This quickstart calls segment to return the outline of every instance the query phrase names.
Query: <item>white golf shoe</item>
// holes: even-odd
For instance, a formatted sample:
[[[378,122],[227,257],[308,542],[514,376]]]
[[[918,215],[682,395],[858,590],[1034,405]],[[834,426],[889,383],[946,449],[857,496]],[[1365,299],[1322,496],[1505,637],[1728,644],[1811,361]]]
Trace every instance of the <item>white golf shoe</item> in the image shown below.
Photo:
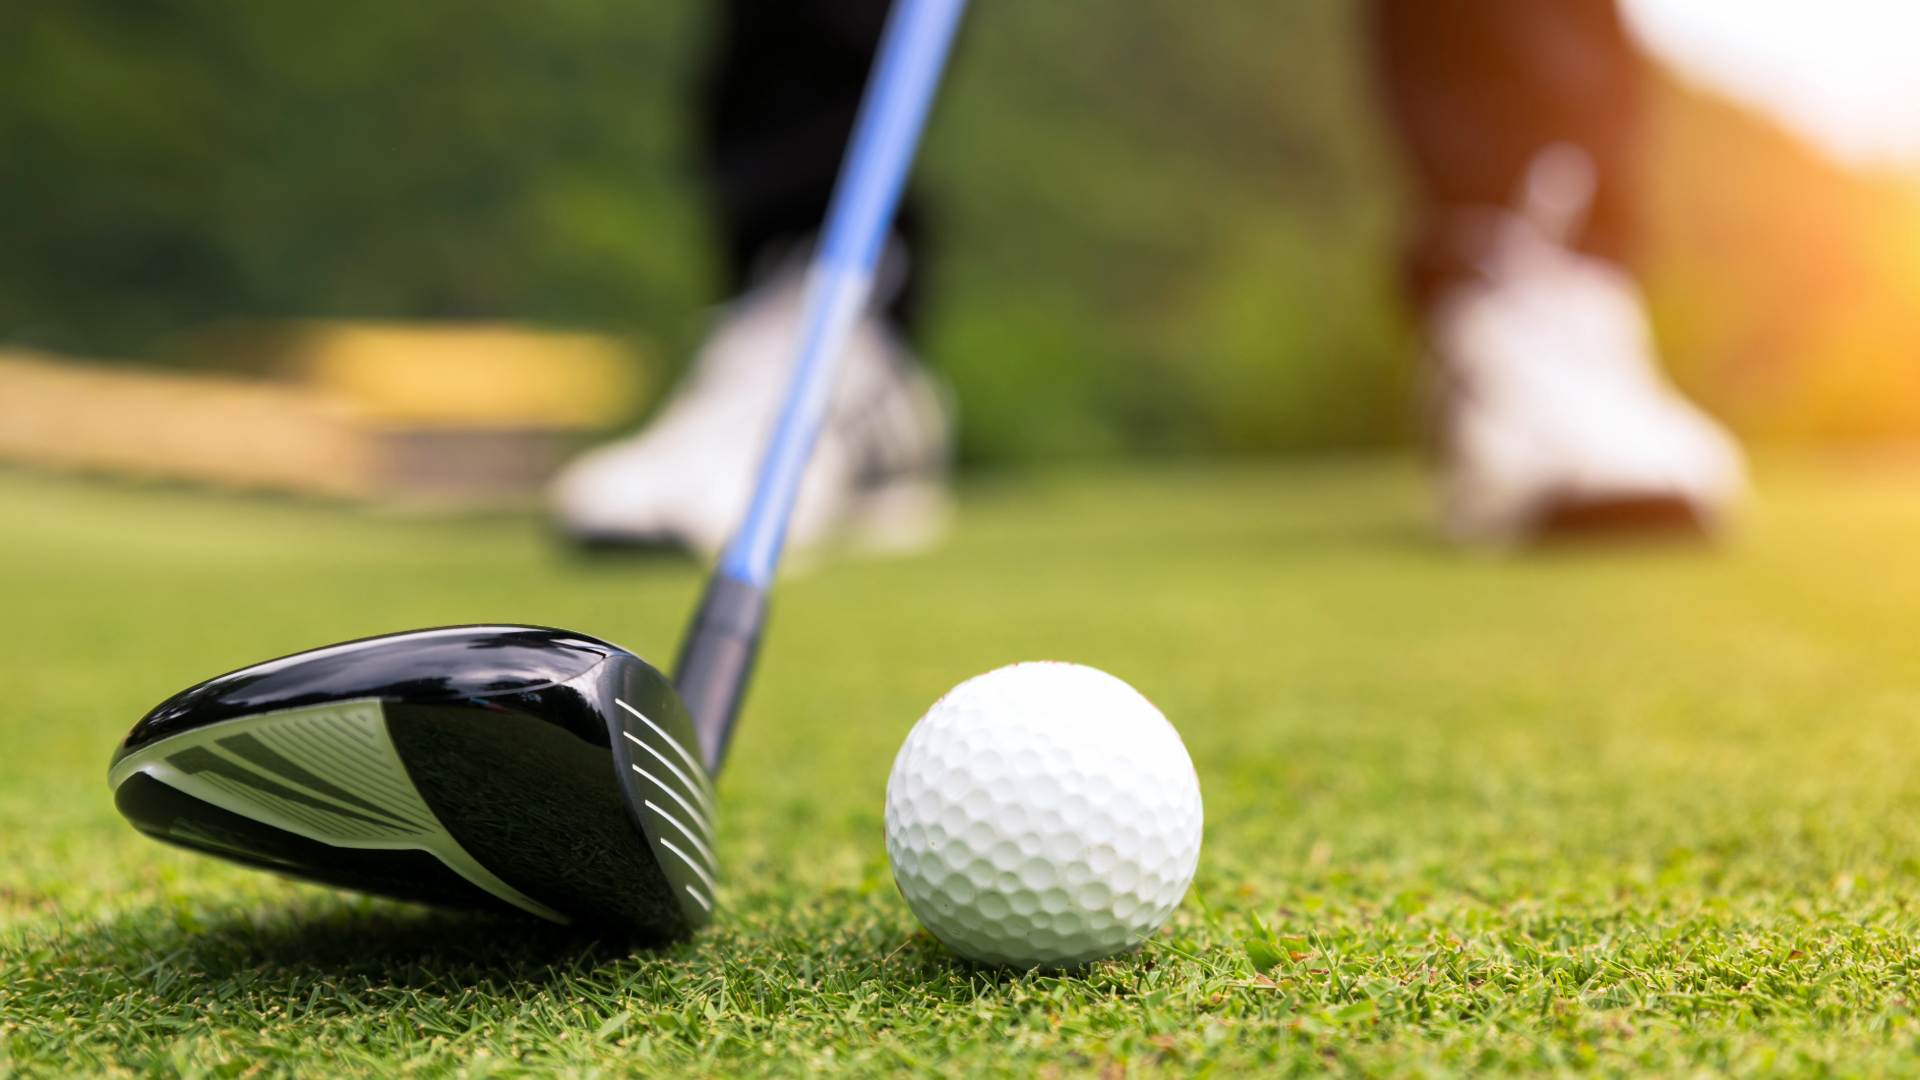
[[[767,440],[789,384],[801,316],[803,276],[795,266],[733,302],[656,419],[634,436],[591,450],[565,468],[551,486],[552,501],[562,528],[585,543],[680,546],[714,558],[744,515]],[[787,535],[789,551],[797,555],[832,539],[872,550],[912,550],[936,541],[950,512],[947,482],[952,425],[947,397],[879,316],[862,318],[842,359],[829,415],[806,473]]]
[[[1504,213],[1496,242],[1478,277],[1441,295],[1428,317],[1441,463],[1443,528],[1464,544],[1507,547],[1553,536],[1616,532],[1692,532],[1711,536],[1721,533],[1746,485],[1742,453],[1725,430],[1678,394],[1661,375],[1643,300],[1632,279],[1614,264],[1572,250],[1557,239],[1550,213]]]

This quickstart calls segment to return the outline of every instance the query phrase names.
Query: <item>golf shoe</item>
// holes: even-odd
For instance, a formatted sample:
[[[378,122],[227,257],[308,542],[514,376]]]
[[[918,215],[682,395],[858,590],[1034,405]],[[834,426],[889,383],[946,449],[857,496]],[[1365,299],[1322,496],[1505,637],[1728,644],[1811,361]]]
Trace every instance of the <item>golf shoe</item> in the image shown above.
[[[583,543],[676,545],[712,558],[744,514],[768,435],[791,376],[802,315],[803,274],[793,265],[729,305],[672,397],[643,432],[588,452],[564,469],[552,487],[553,504],[563,529]],[[937,540],[949,513],[947,475],[951,442],[951,409],[940,385],[917,363],[884,318],[870,313],[860,320],[841,363],[830,413],[802,485],[787,539],[796,553],[834,539],[869,549],[912,550]]]

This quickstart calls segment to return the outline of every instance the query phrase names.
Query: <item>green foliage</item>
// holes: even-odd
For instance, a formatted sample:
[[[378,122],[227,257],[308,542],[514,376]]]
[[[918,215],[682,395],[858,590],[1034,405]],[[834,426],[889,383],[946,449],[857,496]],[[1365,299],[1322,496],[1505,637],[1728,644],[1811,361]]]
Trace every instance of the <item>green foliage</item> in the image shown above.
[[[787,583],[722,794],[727,909],[716,927],[688,945],[647,953],[540,928],[350,898],[175,851],[134,834],[111,809],[102,783],[110,745],[151,704],[196,679],[280,652],[402,627],[497,619],[570,626],[668,657],[700,584],[697,567],[672,559],[594,560],[557,556],[532,520],[400,521],[305,505],[0,475],[0,866],[0,1071],[15,1075],[360,1076],[1242,1075],[1913,1075],[1920,1060],[1920,743],[1915,734],[1920,489],[1912,463],[1849,474],[1803,462],[1768,469],[1769,514],[1731,550],[1569,550],[1498,562],[1456,555],[1423,538],[1412,470],[1396,462],[1046,474],[972,485],[953,540],[925,557],[828,565]],[[901,739],[920,712],[951,685],[990,666],[1043,657],[1086,661],[1134,682],[1182,729],[1206,794],[1207,834],[1195,890],[1167,930],[1138,953],[1068,974],[998,972],[958,962],[920,931],[890,882],[879,829],[884,783]]]
[[[1340,0],[1215,4],[1202,12],[1172,2],[1023,4],[986,0],[977,7],[927,151],[925,175],[953,251],[937,268],[939,308],[932,353],[960,391],[969,456],[990,461],[1148,449],[1257,451],[1378,441],[1400,433],[1405,415],[1405,347],[1392,287],[1393,186],[1372,104],[1356,4]]]
[[[679,360],[699,337],[701,309],[721,297],[693,161],[691,90],[708,33],[706,4],[559,0],[550,3],[182,0],[20,0],[0,8],[0,338],[85,354],[156,356],[178,332],[220,319],[299,316],[509,318],[655,337]],[[924,346],[960,392],[966,456],[991,463],[1140,451],[1263,450],[1382,441],[1402,429],[1404,349],[1390,286],[1391,187],[1366,89],[1353,0],[1235,0],[1197,13],[1173,0],[1031,4],[982,0],[975,6],[921,169],[938,240],[930,260],[934,306]]]
[[[671,326],[706,295],[711,259],[685,176],[687,118],[678,98],[697,36],[694,5],[567,0],[530,5],[488,0],[394,4],[300,0],[262,5],[226,0],[21,0],[0,11],[0,336],[94,354],[152,353],[167,333],[222,318],[304,316],[517,318],[627,330]]]
[[[1248,938],[1245,943],[1245,950],[1255,970],[1263,975],[1282,962],[1284,957],[1275,943],[1259,938]]]

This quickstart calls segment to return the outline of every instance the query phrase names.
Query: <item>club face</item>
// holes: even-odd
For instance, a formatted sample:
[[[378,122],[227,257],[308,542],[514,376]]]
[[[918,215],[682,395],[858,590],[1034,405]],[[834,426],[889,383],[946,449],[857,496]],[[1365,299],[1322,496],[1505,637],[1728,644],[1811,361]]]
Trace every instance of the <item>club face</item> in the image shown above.
[[[616,926],[647,940],[678,938],[709,921],[714,901],[715,799],[686,713],[665,676],[628,651],[591,637],[542,627],[491,625],[430,629],[349,642],[273,660],[209,680],[169,698],[136,724],[114,756],[109,777],[118,809],[141,831],[163,841],[283,874],[360,891],[447,906],[530,913],[556,922]]]

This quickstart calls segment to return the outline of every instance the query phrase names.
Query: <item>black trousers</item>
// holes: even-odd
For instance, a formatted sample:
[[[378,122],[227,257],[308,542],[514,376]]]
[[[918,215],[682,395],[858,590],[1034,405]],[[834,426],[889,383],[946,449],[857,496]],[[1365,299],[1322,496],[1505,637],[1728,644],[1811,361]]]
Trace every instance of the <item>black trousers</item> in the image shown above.
[[[1419,227],[1406,255],[1408,285],[1416,302],[1453,277],[1470,272],[1485,235],[1471,227],[1489,205],[1508,205],[1534,153],[1553,142],[1571,142],[1586,149],[1599,169],[1595,203],[1577,245],[1594,254],[1622,261],[1632,240],[1627,191],[1641,71],[1612,0],[1369,0],[1372,53],[1388,112],[1420,183]],[[819,226],[886,15],[889,0],[728,0],[703,99],[705,151],[736,287],[750,281],[758,266]],[[910,324],[919,295],[911,272],[892,309],[901,322]],[[898,227],[912,249],[921,233],[921,215],[909,194]]]

